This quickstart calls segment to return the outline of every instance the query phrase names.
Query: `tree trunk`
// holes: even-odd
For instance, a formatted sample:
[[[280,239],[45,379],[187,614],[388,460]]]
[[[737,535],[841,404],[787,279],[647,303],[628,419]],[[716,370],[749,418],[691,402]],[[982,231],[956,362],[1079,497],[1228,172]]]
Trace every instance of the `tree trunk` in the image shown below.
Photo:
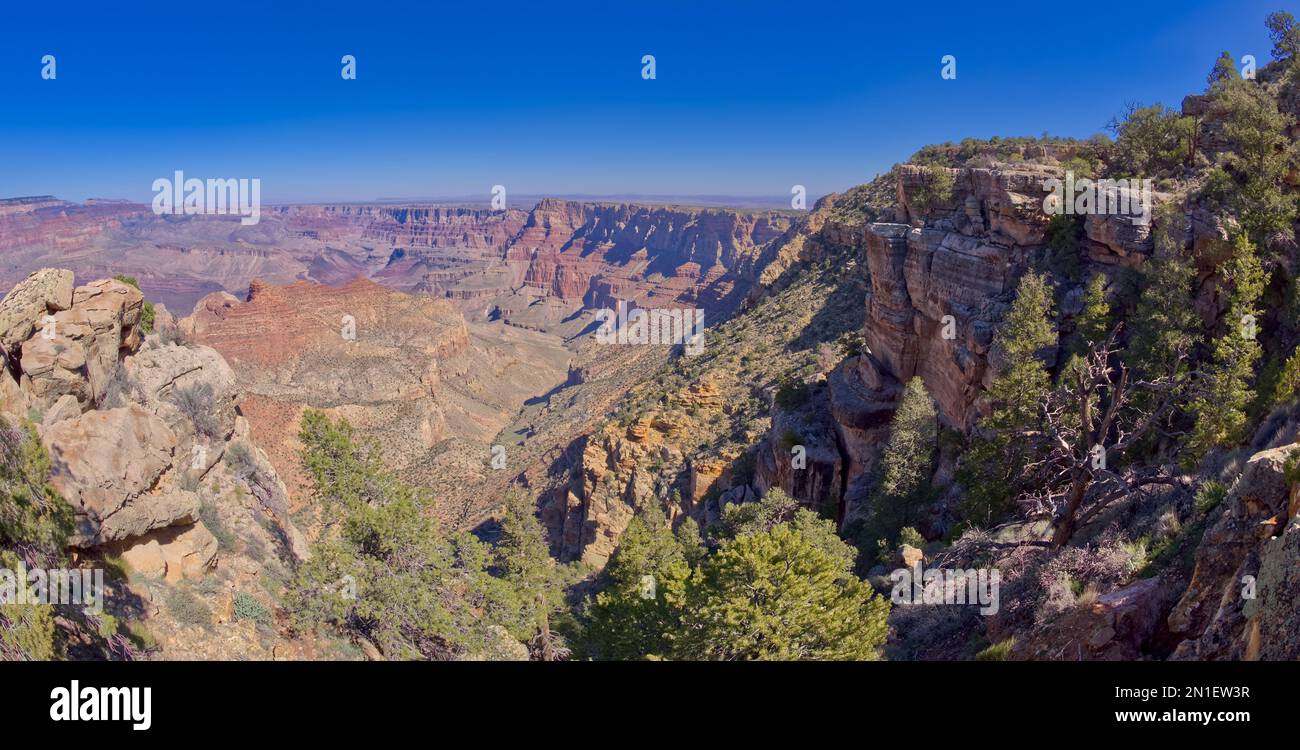
[[[1056,520],[1052,540],[1052,548],[1058,549],[1066,545],[1070,540],[1075,530],[1075,524],[1077,516],[1091,479],[1090,473],[1087,469],[1076,468],[1072,475],[1070,488],[1065,505]]]

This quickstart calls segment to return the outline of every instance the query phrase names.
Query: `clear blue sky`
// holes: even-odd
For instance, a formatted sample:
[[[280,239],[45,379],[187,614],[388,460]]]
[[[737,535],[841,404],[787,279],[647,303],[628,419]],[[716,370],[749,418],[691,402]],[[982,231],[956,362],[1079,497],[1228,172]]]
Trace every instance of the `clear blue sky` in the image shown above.
[[[263,201],[370,200],[379,197],[485,194],[497,183],[516,194],[678,194],[783,195],[799,183],[815,196],[864,182],[927,143],[997,135],[1092,135],[1128,100],[1177,104],[1185,93],[1202,90],[1206,73],[1220,50],[1269,59],[1263,19],[1280,1],[1228,0],[1101,4],[933,2],[678,2],[670,0],[584,2],[342,3],[323,2],[271,8],[258,3],[12,3],[0,28],[0,197],[48,193],[76,200],[94,196],[149,200],[151,182],[181,168],[194,177],[260,177]],[[358,81],[343,81],[339,75],[343,53],[358,57]],[[58,80],[41,80],[41,56],[57,55]],[[958,79],[940,80],[940,57],[957,56]],[[641,80],[641,55],[656,55],[658,80]]]

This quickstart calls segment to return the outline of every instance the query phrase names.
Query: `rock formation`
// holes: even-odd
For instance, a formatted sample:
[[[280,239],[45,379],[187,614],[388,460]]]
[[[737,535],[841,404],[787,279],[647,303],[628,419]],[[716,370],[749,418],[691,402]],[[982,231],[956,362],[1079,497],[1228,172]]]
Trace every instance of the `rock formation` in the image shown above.
[[[141,327],[142,294],[134,286],[111,279],[74,287],[70,271],[42,268],[14,287],[0,302],[0,341],[4,341],[5,366],[0,373],[0,411],[11,423],[31,420],[52,460],[49,482],[76,514],[69,543],[78,560],[120,558],[134,577],[114,585],[106,602],[107,610],[123,618],[141,620],[158,636],[186,627],[178,614],[156,604],[144,608],[129,602],[167,600],[177,588],[212,578],[271,599],[262,588],[263,563],[252,559],[250,550],[278,548],[287,560],[307,554],[305,541],[285,512],[284,489],[270,463],[253,442],[236,404],[241,400],[231,368],[215,349],[167,341]],[[262,654],[259,640],[248,633],[217,651],[203,648],[203,640],[192,635],[170,642],[163,654],[175,657],[230,658]],[[226,528],[227,522],[242,529],[237,537]],[[164,310],[155,322],[168,321]]]

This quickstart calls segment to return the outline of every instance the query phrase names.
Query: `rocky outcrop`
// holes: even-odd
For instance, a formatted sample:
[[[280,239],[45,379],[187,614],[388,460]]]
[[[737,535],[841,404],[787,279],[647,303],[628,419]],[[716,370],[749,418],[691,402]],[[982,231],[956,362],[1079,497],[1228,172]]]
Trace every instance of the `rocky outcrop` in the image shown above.
[[[241,396],[233,370],[219,352],[210,348],[172,344],[149,347],[126,359],[124,370],[139,403],[162,419],[177,435],[183,449],[188,453],[192,445],[224,442],[232,433],[237,415],[237,406]],[[205,419],[197,427],[181,394],[194,394],[200,398]]]
[[[163,579],[171,584],[190,578],[198,578],[205,574],[217,559],[219,543],[203,524],[189,524],[181,526],[171,526],[146,535],[121,551],[121,557],[133,570],[146,576]]]
[[[17,351],[21,344],[29,338],[35,327],[42,324],[42,320],[47,314],[68,310],[73,303],[73,274],[66,270],[47,268],[33,273],[6,294],[0,304],[0,343],[7,352]]]
[[[1279,628],[1279,618],[1295,617],[1295,603],[1286,562],[1296,544],[1295,518],[1298,508],[1285,471],[1286,460],[1298,449],[1293,445],[1259,452],[1251,458],[1217,512],[1217,518],[1204,535],[1197,549],[1192,579],[1168,617],[1168,629],[1182,639],[1174,653],[1174,659],[1212,659],[1273,658],[1280,653],[1300,654],[1292,634]]]
[[[70,306],[45,319],[45,324],[21,345],[24,383],[35,405],[41,408],[52,404],[64,395],[73,395],[84,410],[103,402],[113,383],[122,356],[137,349],[143,339],[139,326],[144,296],[133,286],[114,280],[103,280],[75,288]]]
[[[160,419],[136,404],[121,408],[91,411],[75,419],[60,421],[47,429],[43,438],[51,454],[53,466],[50,482],[77,512],[77,529],[71,544],[80,547],[93,547],[142,535],[155,529],[178,524],[190,524],[197,520],[199,501],[193,493],[162,485],[163,474],[173,469],[176,436]]]
[[[832,425],[807,413],[798,411],[788,412],[774,405],[771,430],[756,451],[754,489],[761,497],[773,487],[778,487],[791,497],[799,499],[816,508],[837,508],[844,494],[842,483],[845,479],[844,459],[839,448],[839,439]]]
[[[1296,661],[1300,658],[1300,635],[1295,626],[1300,617],[1300,520],[1296,517],[1300,508],[1300,485],[1291,486],[1286,527],[1281,535],[1272,537],[1262,546],[1256,598],[1246,600],[1242,614],[1247,618],[1244,657],[1248,659]]]
[[[1141,659],[1148,653],[1148,645],[1161,629],[1161,621],[1175,592],[1170,581],[1154,577],[1140,580],[1102,595],[1090,603],[1076,607],[1052,619],[1049,623],[1034,630],[1029,636],[1016,641],[1009,657],[1016,660],[1091,661],[1129,661]]]
[[[134,286],[110,279],[74,287],[71,273],[51,269],[35,274],[0,302],[8,333],[22,341],[5,351],[6,365],[0,372],[0,391],[8,419],[31,419],[50,457],[50,485],[72,507],[74,525],[68,542],[76,560],[119,558],[134,575],[111,592],[105,607],[122,620],[144,617],[172,655],[196,657],[213,652],[195,646],[204,639],[175,639],[169,634],[183,626],[164,603],[181,581],[215,575],[246,592],[261,592],[270,550],[287,562],[307,556],[307,542],[286,514],[284,488],[270,463],[252,441],[246,421],[238,414],[239,393],[233,371],[216,350],[141,331],[142,295]],[[228,659],[261,653],[258,638],[222,649]],[[171,317],[159,307],[154,323],[170,327]]]

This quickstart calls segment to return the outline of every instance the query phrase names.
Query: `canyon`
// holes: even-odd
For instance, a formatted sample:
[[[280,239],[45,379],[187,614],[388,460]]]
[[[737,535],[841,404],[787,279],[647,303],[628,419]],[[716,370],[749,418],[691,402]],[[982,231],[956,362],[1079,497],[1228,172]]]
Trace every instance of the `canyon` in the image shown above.
[[[588,340],[603,308],[699,308],[711,319],[731,314],[755,290],[774,241],[790,231],[798,214],[788,211],[640,205],[543,199],[530,209],[493,210],[465,205],[350,204],[266,206],[256,226],[241,226],[237,217],[154,215],[148,206],[116,201],[71,202],[45,196],[5,200],[0,206],[0,282],[13,286],[39,267],[63,268],[81,276],[128,275],[184,335],[217,351],[230,363],[241,391],[239,410],[285,483],[291,505],[298,510],[303,484],[297,461],[296,427],[304,408],[318,408],[347,418],[380,447],[389,462],[445,498],[446,517],[461,525],[483,519],[517,473],[491,469],[490,451],[508,449],[512,469],[535,450],[545,454],[550,442],[525,439],[541,431],[560,435],[589,425],[590,413],[571,423],[548,405],[554,395],[609,404],[639,370],[632,364],[662,359],[640,347],[593,347]]]
[[[701,307],[712,313],[733,310],[756,281],[763,248],[790,228],[796,212],[579,202],[544,198],[532,208],[492,211],[482,207],[386,204],[304,205],[265,207],[258,225],[242,227],[235,216],[154,216],[148,205],[92,200],[82,205],[47,196],[9,199],[0,205],[0,284],[10,288],[37,267],[61,267],[85,276],[123,274],[137,278],[147,297],[186,313],[205,295],[219,290],[243,297],[254,280],[280,285],[302,280],[337,286],[360,276],[394,289],[445,298],[473,319],[500,318],[512,324],[572,336],[590,322],[583,309],[613,306],[619,300],[641,307]]]

